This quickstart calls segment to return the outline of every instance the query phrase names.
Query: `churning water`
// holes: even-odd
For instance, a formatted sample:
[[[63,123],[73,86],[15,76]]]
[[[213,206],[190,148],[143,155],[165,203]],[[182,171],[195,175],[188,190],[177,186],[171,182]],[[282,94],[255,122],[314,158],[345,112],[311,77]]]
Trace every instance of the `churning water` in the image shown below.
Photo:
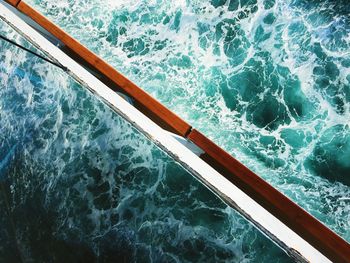
[[[1,40],[0,45],[0,238],[0,262],[228,262],[291,262],[285,253],[200,183],[188,172],[158,148],[130,124],[59,69]],[[0,20],[0,33],[29,47],[33,48],[6,24]]]
[[[92,50],[104,58],[116,68],[181,116],[273,185],[350,242],[350,51],[350,3],[346,0],[216,0],[209,1],[191,0],[157,0],[152,1],[116,0],[101,1],[95,0],[74,1],[30,0],[29,2]]]

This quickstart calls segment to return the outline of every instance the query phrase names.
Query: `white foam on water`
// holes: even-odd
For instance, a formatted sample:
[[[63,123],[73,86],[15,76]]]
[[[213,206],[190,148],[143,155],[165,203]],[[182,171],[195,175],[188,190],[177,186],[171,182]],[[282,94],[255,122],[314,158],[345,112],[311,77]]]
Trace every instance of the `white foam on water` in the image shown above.
[[[228,4],[215,8],[208,3],[199,1],[186,2],[182,1],[142,2],[123,1],[102,3],[93,1],[83,5],[78,2],[68,4],[71,14],[67,14],[66,1],[52,2],[30,0],[32,4],[130,78],[211,138],[268,181],[345,238],[350,239],[350,217],[347,198],[350,194],[348,186],[317,176],[304,166],[305,159],[313,155],[313,151],[326,131],[335,125],[349,123],[349,101],[344,106],[345,113],[340,114],[329,99],[319,88],[316,82],[318,78],[313,72],[315,67],[324,63],[311,48],[315,43],[320,43],[321,51],[333,61],[339,70],[339,76],[329,82],[344,87],[350,69],[342,66],[339,59],[349,56],[349,29],[342,24],[345,15],[334,16],[330,20],[327,14],[331,7],[325,5],[308,10],[296,1],[277,1],[273,7],[265,10],[263,1],[257,1],[257,5],[239,6],[237,10],[228,11]],[[250,59],[255,59],[267,67],[271,63],[273,67],[281,66],[288,69],[290,77],[295,77],[300,83],[300,90],[312,107],[307,118],[296,119],[290,110],[285,111],[291,123],[283,123],[273,130],[258,127],[251,122],[246,110],[250,103],[241,99],[238,103],[243,106],[243,112],[228,108],[221,88],[225,82],[232,91],[242,83],[229,83],[229,78],[247,70],[247,64]],[[235,39],[249,44],[242,53],[235,55],[233,61],[225,50],[225,39],[232,25],[237,26]],[[303,134],[304,146],[297,148],[289,143],[282,135],[287,129]],[[332,26],[338,24],[343,28],[342,46],[337,47],[329,31]],[[260,25],[271,36],[265,40],[257,43],[254,37]],[[279,146],[265,145],[260,142],[262,136],[272,136]],[[263,21],[269,13],[274,13],[275,19],[271,26]],[[267,52],[271,58],[270,62],[257,54],[262,51]],[[283,105],[287,105],[278,91],[274,96]],[[181,12],[178,27],[174,26],[176,15]],[[310,16],[314,13],[318,14],[317,26]],[[243,19],[237,19],[243,12],[249,14]],[[137,52],[137,42],[145,47]],[[154,48],[158,40],[164,47]],[[118,36],[109,37],[112,33],[119,31]],[[78,22],[80,27],[88,29],[83,31],[76,27]],[[63,17],[56,16],[60,12],[66,13]],[[293,33],[293,27],[298,25],[299,29]],[[253,6],[257,6],[257,11],[251,12]],[[272,164],[266,166],[266,160],[270,160]],[[223,77],[219,76],[214,69],[222,73]],[[220,27],[223,32],[216,36]],[[152,19],[144,20],[148,15]]]
[[[150,259],[156,258],[153,249],[162,249],[164,253],[181,262],[181,252],[168,252],[167,246],[184,251],[183,243],[188,239],[192,245],[193,238],[208,244],[215,257],[227,256],[243,262],[264,257],[280,257],[278,248],[273,254],[264,256],[258,249],[271,246],[270,241],[265,244],[266,239],[232,209],[222,203],[175,162],[148,140],[128,123],[58,69],[30,57],[21,62],[14,60],[13,53],[24,53],[12,47],[9,53],[5,53],[7,63],[0,68],[5,78],[1,79],[1,88],[0,104],[4,118],[0,118],[1,128],[8,138],[22,138],[24,133],[31,134],[16,157],[16,165],[9,167],[12,181],[13,205],[16,210],[26,206],[40,192],[43,196],[43,200],[37,200],[36,207],[43,208],[45,212],[54,212],[55,216],[52,235],[60,240],[84,240],[95,244],[94,250],[98,252],[101,248],[95,240],[102,239],[116,228],[132,239],[136,232],[146,226],[145,222],[152,222],[148,240],[133,243],[150,250]],[[26,223],[21,220],[18,224],[19,241],[30,259],[30,235],[22,234],[21,230],[28,229]],[[15,75],[12,70],[13,66],[24,70],[24,76]],[[219,223],[204,220],[214,215]],[[173,176],[181,176],[174,187]],[[33,83],[33,78],[39,75],[41,81]],[[198,258],[204,260],[206,248]],[[108,196],[108,204],[99,199]],[[12,97],[11,106],[5,103]],[[107,189],[95,190],[103,185]],[[208,193],[212,198],[205,197]]]

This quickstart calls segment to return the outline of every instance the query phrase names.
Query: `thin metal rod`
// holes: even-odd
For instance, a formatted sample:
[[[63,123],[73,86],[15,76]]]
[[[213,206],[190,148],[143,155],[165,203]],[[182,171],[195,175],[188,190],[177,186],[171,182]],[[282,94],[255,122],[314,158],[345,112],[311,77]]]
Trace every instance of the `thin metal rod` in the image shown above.
[[[15,42],[0,34],[0,38],[11,44],[20,48],[30,53],[55,66],[60,68],[65,71],[67,71],[67,68],[62,65],[55,62],[33,51]]]

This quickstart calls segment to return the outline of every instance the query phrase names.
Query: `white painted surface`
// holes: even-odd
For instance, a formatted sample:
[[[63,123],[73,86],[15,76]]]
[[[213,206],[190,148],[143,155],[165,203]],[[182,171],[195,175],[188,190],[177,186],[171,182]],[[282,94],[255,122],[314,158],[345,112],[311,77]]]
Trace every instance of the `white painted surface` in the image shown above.
[[[180,143],[190,150],[195,154],[198,156],[205,153],[201,148],[196,145],[191,141],[183,137],[168,131],[166,131],[168,134],[174,138]]]
[[[312,262],[330,262],[326,257],[290,229],[266,210],[201,159],[194,153],[174,138],[171,134],[160,127],[101,82],[85,69],[52,44],[27,24],[2,3],[0,3],[0,17],[12,26],[25,37],[44,52],[50,57],[69,69],[69,74],[84,84],[88,88],[99,96],[117,112],[123,116],[145,134],[149,138],[176,160],[189,170],[218,195],[235,207],[245,216],[255,223],[267,235],[278,239],[277,243],[293,249],[300,253],[303,257]]]

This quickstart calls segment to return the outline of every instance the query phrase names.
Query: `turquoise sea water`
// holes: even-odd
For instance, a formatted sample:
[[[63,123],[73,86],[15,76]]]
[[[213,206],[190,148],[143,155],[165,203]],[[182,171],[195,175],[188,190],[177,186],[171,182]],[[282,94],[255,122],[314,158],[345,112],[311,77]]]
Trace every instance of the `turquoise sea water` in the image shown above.
[[[135,128],[61,70],[5,42],[0,41],[0,245],[0,262],[196,262],[291,262],[290,258],[278,247],[194,178],[191,174],[158,148]],[[25,41],[6,24],[0,20],[0,33],[32,49],[31,45]]]
[[[350,241],[350,55],[350,5],[348,1],[324,0],[214,0],[210,1],[188,0],[171,1],[167,0],[147,1],[115,0],[76,0],[28,0],[31,4],[135,82],[217,143],[344,238]]]

